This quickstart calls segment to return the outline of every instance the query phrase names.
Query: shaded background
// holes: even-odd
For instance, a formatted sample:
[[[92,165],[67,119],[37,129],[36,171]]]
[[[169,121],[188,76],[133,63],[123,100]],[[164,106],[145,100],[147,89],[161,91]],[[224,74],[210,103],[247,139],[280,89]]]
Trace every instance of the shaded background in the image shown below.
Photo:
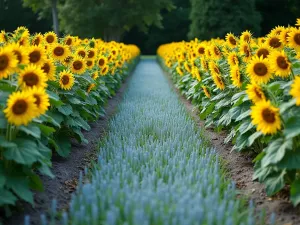
[[[297,17],[300,17],[300,0],[294,0],[181,0],[69,0],[0,0],[0,30],[12,31],[19,26],[27,26],[32,33],[38,32],[42,33],[54,29],[62,36],[66,33],[82,37],[94,37],[137,44],[141,49],[143,54],[155,54],[157,47],[161,44],[174,41],[189,40],[197,37],[201,39],[209,39],[215,37],[224,37],[228,31],[238,35],[243,31],[248,29],[256,36],[263,36],[276,26],[283,26],[294,25]],[[57,15],[57,29],[53,24],[53,15]]]

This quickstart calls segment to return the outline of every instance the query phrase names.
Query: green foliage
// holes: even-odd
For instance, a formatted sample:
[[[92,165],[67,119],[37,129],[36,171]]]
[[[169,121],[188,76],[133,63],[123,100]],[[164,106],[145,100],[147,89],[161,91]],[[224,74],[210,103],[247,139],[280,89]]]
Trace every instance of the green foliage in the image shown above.
[[[231,32],[238,34],[243,31],[248,29],[255,33],[255,35],[260,35],[260,26],[261,16],[255,8],[255,0],[244,1],[232,0],[191,0],[191,11],[190,18],[191,20],[190,31],[188,35],[191,40],[196,37],[203,40],[212,38],[223,37],[226,33]]]

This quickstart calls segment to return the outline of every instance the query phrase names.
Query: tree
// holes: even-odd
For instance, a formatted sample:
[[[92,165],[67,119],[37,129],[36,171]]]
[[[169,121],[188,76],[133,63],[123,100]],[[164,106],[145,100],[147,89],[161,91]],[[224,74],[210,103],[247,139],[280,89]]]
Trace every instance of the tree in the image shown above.
[[[161,10],[165,9],[170,10],[174,8],[171,0],[107,0],[65,0],[65,2],[59,9],[59,17],[61,21],[61,25],[63,30],[68,33],[85,37],[100,36],[107,40],[114,40],[119,41],[125,32],[135,27],[137,27],[145,33],[152,24],[158,27],[162,26],[161,22],[162,20]]]
[[[25,7],[30,7],[35,13],[38,12],[39,12],[41,17],[44,18],[48,16],[51,9],[52,12],[53,26],[54,31],[58,36],[59,34],[59,28],[58,15],[57,6],[58,0],[23,0],[23,3]]]
[[[251,30],[256,35],[260,35],[260,26],[261,18],[260,13],[256,11],[255,6],[255,0],[246,0],[242,1],[238,0],[191,0],[191,11],[190,18],[192,22],[190,26],[190,30],[188,36],[191,39],[197,37],[201,39],[207,39],[220,37],[224,37],[228,32],[232,32],[238,34],[245,30]]]

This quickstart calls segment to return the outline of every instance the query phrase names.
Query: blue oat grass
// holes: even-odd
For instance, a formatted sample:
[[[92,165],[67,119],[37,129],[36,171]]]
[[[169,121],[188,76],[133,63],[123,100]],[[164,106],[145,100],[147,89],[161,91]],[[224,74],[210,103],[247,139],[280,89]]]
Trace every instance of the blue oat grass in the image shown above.
[[[64,214],[62,224],[83,225],[98,225],[102,224],[113,225],[187,225],[202,224],[211,225],[215,224],[226,225],[242,224],[247,225],[254,225],[253,206],[249,208],[238,199],[234,185],[226,180],[215,151],[207,145],[201,132],[169,86],[159,67],[154,61],[144,60],[138,66],[130,82],[123,101],[119,107],[119,111],[111,121],[108,134],[100,147],[98,165],[93,171],[90,182],[80,185],[71,200],[68,215]]]

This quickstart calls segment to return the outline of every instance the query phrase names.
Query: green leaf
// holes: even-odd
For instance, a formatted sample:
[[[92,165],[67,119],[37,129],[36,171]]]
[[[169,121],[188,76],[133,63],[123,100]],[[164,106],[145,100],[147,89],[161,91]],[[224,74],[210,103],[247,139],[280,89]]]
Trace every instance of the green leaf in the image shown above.
[[[49,136],[55,132],[56,131],[53,127],[47,126],[43,124],[40,124],[38,125],[41,131],[45,136]]]
[[[17,197],[14,195],[9,191],[5,189],[0,189],[0,206],[7,205],[14,205],[17,200]]]
[[[275,164],[279,162],[284,156],[286,152],[286,150],[292,149],[293,143],[292,139],[285,140],[282,138],[278,138],[270,143],[268,147],[263,150],[267,153],[266,154],[262,160],[262,166],[265,167],[266,167],[271,164]]]
[[[241,124],[238,130],[240,133],[241,134],[243,134],[247,132],[253,128],[254,126],[251,121],[252,120],[247,119],[246,121]]]
[[[67,116],[71,115],[73,111],[71,105],[64,105],[59,107],[58,106],[58,111],[65,115],[66,116]]]
[[[266,178],[265,182],[266,188],[266,192],[268,196],[274,195],[275,194],[281,190],[284,186],[285,185],[284,180],[284,176],[286,172],[285,170],[282,171],[278,173],[275,173],[270,176]]]
[[[32,124],[27,125],[29,126],[23,126],[23,125],[18,127],[18,129],[22,131],[27,134],[39,139],[40,139],[41,135],[41,131],[40,131],[39,127]]]
[[[294,181],[291,185],[290,193],[291,197],[290,198],[294,206],[297,206],[300,202],[300,180],[298,179]]]
[[[35,142],[30,140],[18,138],[18,139],[14,140],[17,145],[17,147],[10,148],[6,150],[4,150],[4,157],[9,160],[12,160],[18,163],[26,165],[32,165],[32,163],[36,162],[41,156],[37,148],[37,146]]]
[[[237,117],[236,121],[239,121],[245,118],[250,117],[250,114],[251,110],[250,109],[246,111],[239,116]]]
[[[69,102],[73,104],[78,105],[83,104],[83,102],[79,100],[79,99],[75,97],[72,97],[68,99]]]
[[[296,99],[294,98],[293,97],[290,101],[282,103],[279,108],[280,108],[280,114],[282,114],[288,109],[296,104]]]
[[[6,183],[7,187],[12,189],[16,195],[17,195],[22,199],[32,204],[33,206],[33,195],[30,189],[28,180],[24,177],[9,177]]]
[[[248,145],[249,147],[253,144],[256,139],[263,135],[262,132],[258,131],[249,136],[248,141]]]
[[[59,155],[63,157],[67,157],[70,154],[71,150],[71,145],[70,140],[62,135],[61,135],[55,138],[56,147],[55,145],[56,149],[56,150]]]
[[[2,162],[0,162],[0,189],[2,189],[6,181],[6,177],[4,168]]]
[[[300,152],[298,151],[287,151],[282,160],[278,163],[277,162],[277,167],[283,169],[299,169],[300,167]]]
[[[7,125],[7,121],[5,117],[4,118],[4,114],[0,113],[0,129],[6,129]]]
[[[17,147],[17,146],[14,142],[10,142],[5,139],[5,137],[1,136],[0,137],[0,147],[6,148],[10,148]]]
[[[40,192],[44,191],[44,189],[42,181],[38,175],[35,174],[29,177],[29,184],[30,188],[37,191],[42,191]]]
[[[41,165],[43,166],[39,167],[39,172],[44,175],[48,176],[53,179],[54,177],[55,179],[55,176],[51,171],[49,167],[45,165]]]
[[[56,107],[59,107],[63,105],[63,102],[62,102],[57,94],[51,91],[47,90],[47,94],[49,95],[50,104]]]
[[[295,137],[299,135],[300,133],[300,128],[299,130],[300,124],[300,117],[298,116],[292,116],[287,120],[285,124],[285,128],[283,132],[285,136],[287,139]]]

